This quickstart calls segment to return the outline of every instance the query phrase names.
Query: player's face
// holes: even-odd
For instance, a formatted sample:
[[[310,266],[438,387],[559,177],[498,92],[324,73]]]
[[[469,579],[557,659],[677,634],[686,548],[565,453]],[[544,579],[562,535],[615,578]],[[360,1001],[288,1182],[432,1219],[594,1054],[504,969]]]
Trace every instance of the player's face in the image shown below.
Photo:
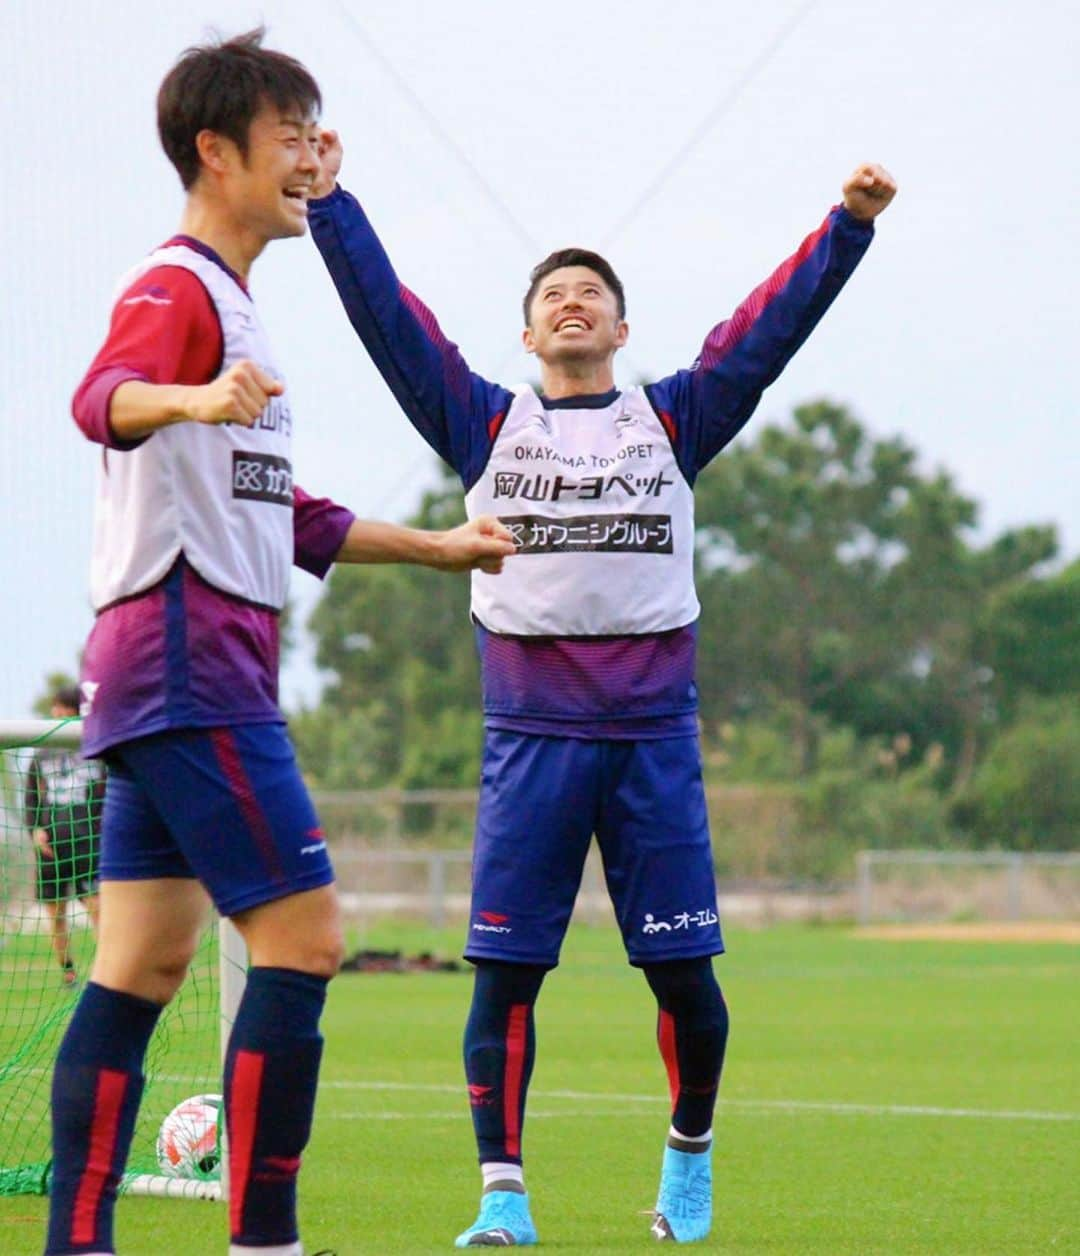
[[[541,283],[531,303],[529,324],[522,335],[525,348],[544,363],[606,361],[627,341],[628,325],[619,318],[617,299],[597,273],[586,267],[570,266],[552,271]]]
[[[313,183],[319,171],[318,143],[319,129],[316,121],[301,116],[296,110],[282,112],[268,105],[257,114],[250,125],[246,158],[233,167],[230,194],[237,215],[266,241],[305,234],[307,225],[307,203]]]

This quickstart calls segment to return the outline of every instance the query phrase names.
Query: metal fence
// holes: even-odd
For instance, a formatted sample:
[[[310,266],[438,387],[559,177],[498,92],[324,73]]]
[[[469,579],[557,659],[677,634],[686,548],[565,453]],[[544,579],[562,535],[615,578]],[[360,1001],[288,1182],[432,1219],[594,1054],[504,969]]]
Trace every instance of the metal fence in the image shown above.
[[[888,921],[1031,920],[1074,920],[1080,918],[1080,853],[972,852],[950,852],[927,850],[863,850],[856,855],[856,914],[859,924]]]

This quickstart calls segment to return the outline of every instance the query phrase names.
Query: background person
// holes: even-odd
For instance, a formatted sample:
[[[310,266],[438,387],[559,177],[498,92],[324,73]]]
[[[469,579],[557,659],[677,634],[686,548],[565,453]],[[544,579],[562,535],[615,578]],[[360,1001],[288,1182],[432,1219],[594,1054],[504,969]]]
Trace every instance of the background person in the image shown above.
[[[24,804],[25,823],[31,831],[36,860],[36,895],[49,917],[51,945],[66,984],[74,986],[78,976],[69,951],[68,902],[73,896],[83,905],[96,931],[98,908],[98,865],[101,810],[105,791],[105,773],[102,763],[84,760],[78,751],[43,746],[33,752],[27,776]],[[79,712],[79,695],[76,686],[64,686],[54,693],[49,713],[56,719],[75,718]]]

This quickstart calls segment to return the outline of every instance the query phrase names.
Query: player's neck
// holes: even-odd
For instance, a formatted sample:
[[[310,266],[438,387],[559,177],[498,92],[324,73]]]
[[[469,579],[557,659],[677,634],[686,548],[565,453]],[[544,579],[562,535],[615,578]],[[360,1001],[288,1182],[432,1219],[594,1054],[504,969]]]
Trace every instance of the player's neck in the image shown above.
[[[544,396],[553,400],[576,396],[597,395],[611,391],[614,387],[613,360],[610,358],[603,362],[541,362],[541,389]]]
[[[253,262],[265,246],[266,240],[258,233],[236,220],[224,207],[195,196],[189,196],[180,225],[180,232],[208,245],[246,284]]]

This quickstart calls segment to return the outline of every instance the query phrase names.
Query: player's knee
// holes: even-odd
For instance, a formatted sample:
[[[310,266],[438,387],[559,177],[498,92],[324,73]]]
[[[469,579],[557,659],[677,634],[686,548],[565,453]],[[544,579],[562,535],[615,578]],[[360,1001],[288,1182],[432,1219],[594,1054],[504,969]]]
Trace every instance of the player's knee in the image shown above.
[[[177,945],[138,955],[114,952],[107,948],[97,951],[90,979],[101,985],[164,1005],[172,1000],[185,980],[194,952],[194,946]]]
[[[258,965],[292,969],[329,980],[337,974],[344,957],[344,939],[341,929],[334,924],[325,924],[308,932],[296,933],[292,937],[278,939],[272,948],[261,947],[253,948],[252,961]]]
[[[340,929],[333,931],[318,942],[311,952],[309,971],[314,975],[330,979],[338,973],[344,958],[345,949],[344,938]]]
[[[147,977],[151,989],[142,996],[163,1005],[171,1001],[185,980],[192,957],[190,953],[178,954],[160,957]]]
[[[661,1009],[687,1023],[710,1028],[726,1041],[730,1020],[728,1008],[712,968],[711,958],[704,958],[645,965],[645,975]]]
[[[501,1007],[516,1005],[532,1006],[537,1000],[541,986],[548,971],[547,966],[503,962],[481,959],[475,961],[474,1006],[478,1004]]]

